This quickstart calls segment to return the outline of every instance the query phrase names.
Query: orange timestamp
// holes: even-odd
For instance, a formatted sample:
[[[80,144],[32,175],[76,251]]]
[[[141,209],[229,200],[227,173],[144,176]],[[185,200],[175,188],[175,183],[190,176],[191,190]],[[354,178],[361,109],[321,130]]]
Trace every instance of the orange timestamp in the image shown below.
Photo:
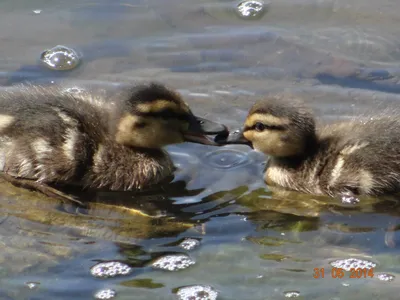
[[[348,278],[353,278],[355,279],[371,277],[372,279],[374,276],[374,269],[372,268],[366,269],[368,268],[352,268],[351,270],[350,268],[350,273]],[[339,268],[333,267],[330,272],[331,279],[332,278],[344,278],[346,274],[346,270]],[[313,276],[315,279],[324,278],[325,278],[326,273],[325,272],[325,268],[314,268],[314,272]],[[329,277],[329,272],[327,276]]]

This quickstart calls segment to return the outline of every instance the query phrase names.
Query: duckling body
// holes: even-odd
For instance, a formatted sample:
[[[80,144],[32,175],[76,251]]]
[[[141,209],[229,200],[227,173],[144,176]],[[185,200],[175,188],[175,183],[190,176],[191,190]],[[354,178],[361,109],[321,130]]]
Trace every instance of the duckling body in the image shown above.
[[[199,136],[206,133],[201,127],[198,118],[193,115],[186,103],[182,101],[178,94],[157,83],[124,89],[112,99],[96,99],[89,96],[77,96],[63,92],[57,88],[26,86],[2,92],[0,96],[0,150],[4,173],[14,178],[27,179],[44,185],[56,183],[78,183],[84,187],[103,188],[114,190],[140,190],[160,183],[172,174],[174,168],[171,160],[162,147],[166,145],[188,141],[193,127],[199,143]],[[203,120],[208,122],[209,127],[217,131],[224,130],[222,125]]]
[[[269,160],[264,178],[268,184],[313,194],[325,194],[333,196],[349,192],[354,194],[375,195],[400,192],[400,147],[396,147],[396,143],[400,146],[400,139],[396,135],[400,129],[400,124],[397,120],[379,119],[378,120],[361,122],[356,121],[321,127],[317,132],[317,143],[314,149],[310,149],[309,157],[284,159],[276,157]],[[382,129],[382,135],[377,134]]]
[[[254,149],[261,151],[270,156],[266,169],[264,177],[267,184],[307,193],[335,196],[342,195],[379,195],[400,192],[400,121],[394,116],[381,114],[372,118],[365,118],[316,127],[313,115],[299,100],[286,95],[273,97],[262,100],[254,105],[247,118],[242,134],[228,138],[228,142],[250,142]]]

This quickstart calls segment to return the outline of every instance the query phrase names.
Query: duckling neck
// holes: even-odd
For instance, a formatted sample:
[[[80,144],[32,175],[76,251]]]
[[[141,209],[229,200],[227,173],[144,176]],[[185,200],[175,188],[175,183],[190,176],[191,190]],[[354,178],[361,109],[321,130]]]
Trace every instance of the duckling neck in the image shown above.
[[[299,156],[281,157],[270,157],[267,167],[269,168],[274,167],[274,168],[278,168],[292,172],[294,172],[302,168],[302,167],[306,162],[310,158],[314,155],[297,155]]]
[[[303,152],[297,155],[282,157],[270,157],[270,158],[266,167],[266,171],[264,179],[270,185],[276,185],[291,189],[298,189],[298,185],[303,174],[310,166],[315,158],[318,154],[319,144],[316,138],[310,138],[306,144]]]
[[[302,165],[307,161],[314,158],[315,157],[320,147],[317,137],[313,135],[307,138],[302,152],[295,155],[282,157],[276,157],[270,158],[278,165],[282,165],[280,166],[285,167],[295,169],[299,168]]]
[[[100,144],[93,156],[93,165],[89,174],[86,178],[87,185],[96,188],[106,187],[112,190],[138,190],[162,183],[168,177],[172,175],[173,169],[173,164],[168,154],[161,149],[148,149],[127,147],[113,143]]]

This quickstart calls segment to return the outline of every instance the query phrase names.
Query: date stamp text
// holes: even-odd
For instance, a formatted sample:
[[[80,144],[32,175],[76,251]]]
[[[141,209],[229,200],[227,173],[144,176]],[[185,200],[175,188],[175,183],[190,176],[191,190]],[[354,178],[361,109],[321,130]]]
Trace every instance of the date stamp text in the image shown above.
[[[353,278],[351,279],[369,278],[367,277],[373,278],[374,276],[374,269],[372,268],[353,268],[348,272],[347,273],[345,269],[333,267],[329,273],[329,270],[325,271],[325,268],[314,268],[314,271],[313,276],[315,279],[324,278]]]

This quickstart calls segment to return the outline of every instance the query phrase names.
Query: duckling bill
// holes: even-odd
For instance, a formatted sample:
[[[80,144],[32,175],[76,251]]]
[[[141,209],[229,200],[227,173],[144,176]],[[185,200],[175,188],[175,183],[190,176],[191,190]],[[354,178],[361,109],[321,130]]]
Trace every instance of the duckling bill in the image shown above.
[[[269,156],[264,177],[267,184],[307,193],[346,197],[348,201],[356,200],[355,195],[369,195],[374,196],[398,193],[400,189],[400,121],[398,116],[383,113],[372,118],[366,118],[326,125],[316,126],[313,114],[300,100],[290,95],[281,94],[258,101],[250,110],[243,127],[239,130],[217,136],[215,140],[221,144],[229,144],[233,143],[246,144],[259,151]]]
[[[186,142],[216,145],[208,136],[228,132],[225,126],[194,115],[187,104],[182,100],[179,94],[160,84],[153,83],[128,88],[121,91],[112,99],[99,99],[86,94],[82,96],[66,93],[55,87],[22,86],[17,89],[3,90],[0,95],[0,152],[2,156],[2,176],[14,184],[38,190],[51,196],[72,199],[54,188],[52,184],[77,183],[83,187],[102,188],[113,190],[141,190],[164,182],[172,173],[174,168],[170,157],[162,148],[167,145]]]

